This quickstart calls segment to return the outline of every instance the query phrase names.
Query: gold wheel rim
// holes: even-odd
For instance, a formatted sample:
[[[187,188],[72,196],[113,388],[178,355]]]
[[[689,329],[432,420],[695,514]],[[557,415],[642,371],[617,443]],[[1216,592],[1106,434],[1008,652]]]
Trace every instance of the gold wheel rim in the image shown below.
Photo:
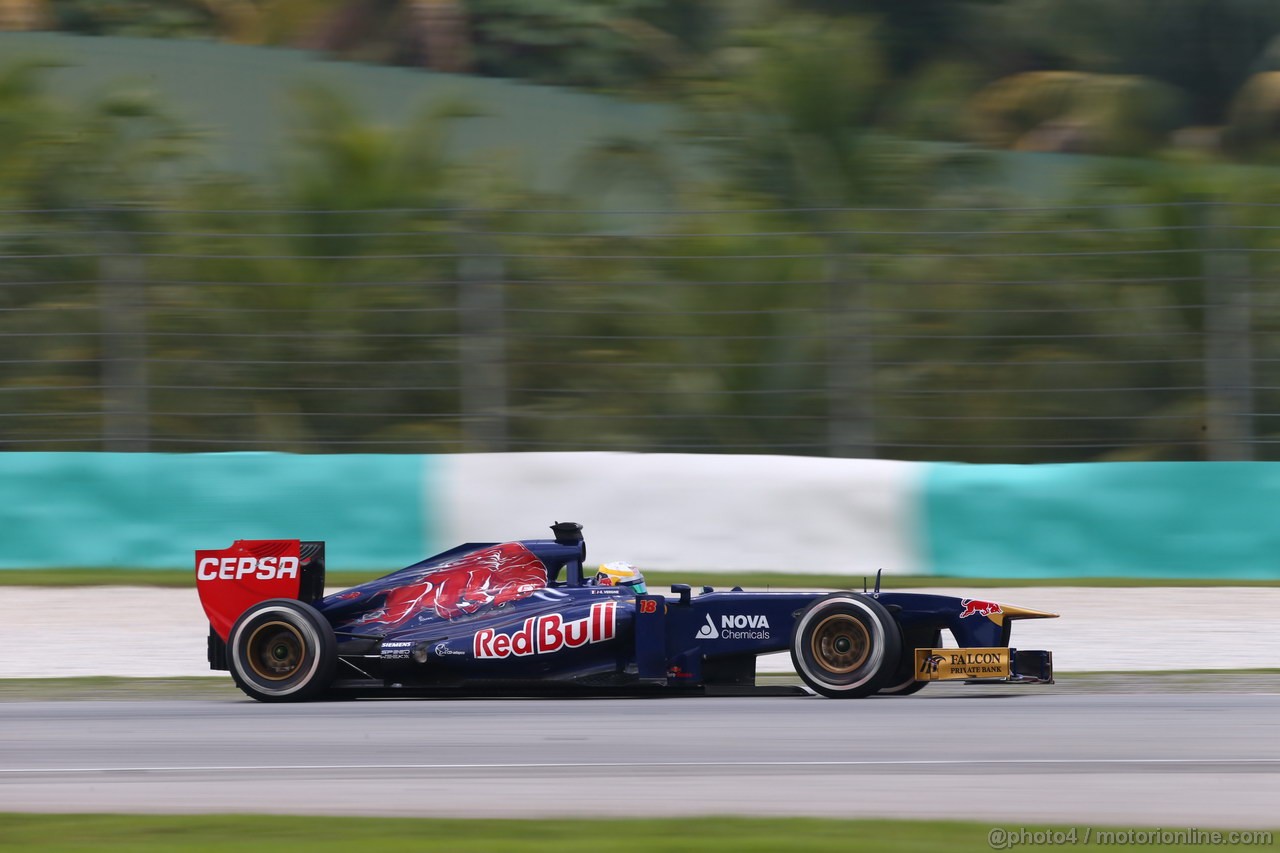
[[[296,674],[302,664],[304,657],[305,643],[301,634],[295,626],[281,621],[270,621],[256,628],[247,642],[248,662],[255,675],[268,681],[282,681]]]
[[[812,654],[822,667],[831,673],[846,674],[854,671],[868,659],[871,644],[870,636],[865,626],[856,618],[847,614],[834,614],[821,621],[812,634],[811,645]]]

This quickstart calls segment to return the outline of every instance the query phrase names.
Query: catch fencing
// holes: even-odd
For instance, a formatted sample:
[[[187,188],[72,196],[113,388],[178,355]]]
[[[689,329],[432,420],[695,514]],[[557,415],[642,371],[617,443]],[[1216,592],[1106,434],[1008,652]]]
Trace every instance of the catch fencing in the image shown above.
[[[1058,462],[1112,460],[1280,459],[1280,205],[1192,202],[1040,208],[635,211],[529,210],[172,210],[133,207],[0,211],[0,450],[377,452],[418,453],[597,450],[786,454],[982,462]]]

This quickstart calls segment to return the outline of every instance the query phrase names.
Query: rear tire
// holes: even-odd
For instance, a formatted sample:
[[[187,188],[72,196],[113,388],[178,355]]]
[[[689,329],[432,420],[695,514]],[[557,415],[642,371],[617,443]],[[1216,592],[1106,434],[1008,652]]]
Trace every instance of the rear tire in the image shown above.
[[[797,619],[792,635],[791,656],[797,672],[810,689],[828,698],[861,698],[876,692],[898,666],[901,653],[901,639],[899,627],[886,609],[871,597],[853,593],[837,593],[814,601]]]
[[[916,630],[902,632],[903,640],[899,663],[892,676],[884,687],[879,690],[880,695],[895,696],[907,696],[918,692],[928,685],[928,681],[916,681],[915,676],[915,657],[914,652],[916,648],[936,648],[941,646],[941,629]]]
[[[237,619],[228,637],[228,660],[233,680],[240,689],[254,699],[265,702],[306,701],[320,697],[333,681],[337,660],[337,645],[332,627],[316,609],[300,601],[289,599],[271,599],[252,606]]]

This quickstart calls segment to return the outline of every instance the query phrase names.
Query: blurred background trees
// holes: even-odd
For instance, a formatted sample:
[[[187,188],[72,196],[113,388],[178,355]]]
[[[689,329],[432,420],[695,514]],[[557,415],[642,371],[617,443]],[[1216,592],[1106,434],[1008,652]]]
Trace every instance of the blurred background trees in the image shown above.
[[[981,461],[1266,457],[1275,438],[1274,325],[1274,159],[1280,148],[1280,6],[1259,0],[1071,0],[758,0],[560,0],[535,6],[503,0],[197,0],[186,2],[11,1],[0,6],[0,26],[109,36],[188,37],[319,49],[336,57],[567,86],[673,105],[700,167],[691,174],[642,141],[619,137],[585,154],[574,186],[535,193],[517,170],[457,147],[454,132],[483,113],[460,101],[381,124],[336,89],[304,85],[289,101],[290,140],[265,178],[210,167],[208,139],[136,85],[110,86],[79,100],[49,94],[47,63],[8,63],[0,76],[0,447],[23,449],[282,449],[303,451],[617,448],[860,454]],[[599,207],[604,187],[629,181],[655,191],[661,210],[622,216]],[[1027,188],[1053,169],[1066,170],[1046,199]]]
[[[705,82],[761,74],[791,60],[796,75],[812,74],[816,63],[838,62],[854,83],[830,79],[822,108],[866,126],[908,128],[989,146],[1128,154],[1156,151],[1178,141],[1216,147],[1225,129],[1241,156],[1254,156],[1273,113],[1266,74],[1280,71],[1280,7],[1270,0],[1018,0],[752,0],[556,0],[532,5],[511,0],[9,0],[0,6],[1,29],[50,29],[79,34],[180,38],[218,38],[239,43],[305,47],[350,60],[396,64],[665,98],[703,89]],[[840,102],[850,84],[864,88],[869,67],[879,78],[874,89]],[[974,117],[925,120],[924,114],[958,111]],[[1216,133],[1175,131],[1218,128]]]

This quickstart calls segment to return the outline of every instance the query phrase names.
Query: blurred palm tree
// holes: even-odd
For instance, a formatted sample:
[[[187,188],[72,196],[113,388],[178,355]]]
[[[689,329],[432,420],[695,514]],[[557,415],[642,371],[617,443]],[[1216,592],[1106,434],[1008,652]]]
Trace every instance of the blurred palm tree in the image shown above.
[[[737,45],[722,52],[714,75],[693,86],[691,101],[698,135],[720,152],[723,164],[742,188],[794,206],[806,206],[821,198],[851,200],[864,194],[866,182],[874,179],[862,154],[872,122],[872,108],[885,78],[880,55],[867,24],[856,21],[831,22],[814,16],[792,20],[785,26],[741,33]]]
[[[450,101],[418,114],[401,126],[381,125],[368,121],[350,100],[325,87],[312,86],[298,90],[295,97],[297,119],[292,156],[284,170],[284,192],[291,202],[311,210],[352,210],[394,207],[424,207],[443,202],[451,191],[449,178],[453,164],[446,148],[452,121],[476,115],[465,103]]]
[[[207,287],[172,286],[162,293],[177,310],[168,321],[167,384],[178,390],[163,392],[163,407],[171,412],[200,411],[212,400],[237,418],[169,417],[166,432],[229,441],[249,431],[277,449],[342,451],[352,439],[456,439],[457,432],[428,417],[410,418],[411,413],[455,413],[459,406],[452,392],[412,389],[454,387],[456,287],[431,284],[455,280],[456,251],[447,214],[435,210],[463,203],[463,173],[448,151],[451,120],[470,113],[457,103],[422,113],[400,127],[371,123],[351,101],[328,89],[312,85],[295,93],[294,131],[288,157],[281,162],[277,187],[269,196],[205,201],[212,206],[263,207],[261,215],[231,216],[195,212],[174,229],[168,252],[177,259],[156,274],[163,280],[215,282]],[[203,399],[182,388],[183,361],[209,363],[210,383],[224,390]]]
[[[740,33],[734,45],[718,53],[709,74],[689,87],[688,103],[693,119],[692,133],[713,151],[735,190],[787,207],[852,206],[891,202],[918,202],[930,194],[945,190],[959,174],[968,174],[978,162],[966,152],[924,148],[887,134],[881,126],[898,106],[871,23],[855,19],[832,20],[808,15],[765,29]]]
[[[43,92],[42,65],[25,63],[0,72],[0,194],[6,209],[0,233],[0,252],[7,257],[0,280],[13,285],[0,290],[0,387],[7,388],[12,417],[6,418],[0,440],[11,447],[48,450],[48,443],[89,436],[88,449],[102,428],[135,431],[142,406],[136,399],[144,383],[138,372],[146,357],[144,301],[145,277],[138,255],[149,245],[136,205],[170,200],[177,168],[193,151],[193,138],[149,97],[126,91],[105,92],[73,105],[56,102]],[[133,419],[128,425],[112,416],[118,411]]]

